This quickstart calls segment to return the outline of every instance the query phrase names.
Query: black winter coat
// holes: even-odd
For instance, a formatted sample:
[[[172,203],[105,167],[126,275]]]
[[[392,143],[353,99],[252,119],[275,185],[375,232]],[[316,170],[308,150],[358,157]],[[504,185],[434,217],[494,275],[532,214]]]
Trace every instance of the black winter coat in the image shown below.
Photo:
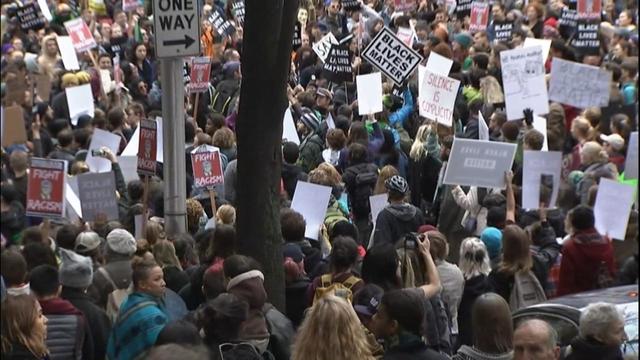
[[[61,297],[69,302],[84,314],[84,316],[89,325],[90,332],[93,339],[94,359],[104,359],[106,356],[106,349],[111,328],[111,324],[109,319],[104,310],[95,305],[90,297],[83,291],[75,288],[63,287]]]

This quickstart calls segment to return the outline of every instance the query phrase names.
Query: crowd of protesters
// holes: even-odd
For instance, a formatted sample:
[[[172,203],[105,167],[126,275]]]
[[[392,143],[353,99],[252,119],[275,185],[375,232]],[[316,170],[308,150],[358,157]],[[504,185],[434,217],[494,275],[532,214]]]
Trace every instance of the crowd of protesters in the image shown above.
[[[185,151],[187,187],[187,232],[170,237],[164,232],[163,164],[145,188],[144,180],[125,181],[119,158],[142,119],[161,117],[162,102],[178,100],[164,98],[159,78],[150,1],[141,3],[135,11],[123,12],[121,0],[37,1],[48,6],[53,18],[40,29],[22,30],[17,12],[27,1],[2,1],[2,106],[22,106],[27,142],[3,145],[1,198],[2,268],[1,350],[3,359],[319,359],[623,359],[621,346],[626,340],[623,315],[614,304],[593,303],[581,311],[578,335],[563,348],[553,324],[534,318],[514,324],[512,314],[531,302],[517,295],[526,279],[537,301],[618,285],[638,284],[638,212],[632,209],[625,238],[614,240],[596,230],[593,208],[602,177],[637,186],[637,180],[625,176],[625,162],[631,133],[637,130],[638,68],[637,1],[605,0],[598,23],[599,48],[586,51],[571,46],[575,29],[560,22],[565,9],[576,10],[577,3],[570,0],[492,1],[487,30],[469,32],[469,12],[457,10],[449,1],[416,1],[364,0],[356,10],[339,0],[301,0],[298,13],[299,43],[293,45],[287,96],[300,141],[283,140],[280,222],[287,306],[277,310],[268,300],[261,263],[238,253],[235,223],[237,160],[235,127],[242,79],[242,23],[233,12],[236,1],[206,0],[201,4],[202,48],[212,62],[210,88],[198,97],[187,93],[184,100]],[[353,34],[348,47],[354,76],[379,71],[360,56],[381,28],[412,28],[411,47],[426,59],[434,52],[454,61],[448,77],[462,81],[453,112],[451,128],[419,116],[417,70],[398,92],[388,80],[383,85],[383,110],[373,116],[359,116],[355,80],[337,84],[327,79],[313,45],[330,32],[339,40]],[[533,113],[525,110],[520,120],[507,121],[499,53],[518,47],[529,37],[552,40],[545,71],[549,75],[554,57],[600,67],[612,73],[608,107],[580,109],[550,102],[546,135],[532,127]],[[90,171],[86,161],[94,129],[106,130],[121,137],[119,150],[101,149],[116,177],[119,220],[84,222],[61,218],[48,221],[25,215],[30,162],[33,157],[66,160],[69,179]],[[454,138],[479,139],[480,124],[485,118],[491,141],[518,144],[512,171],[505,173],[505,190],[442,184]],[[563,152],[562,178],[557,205],[541,203],[539,209],[522,209],[523,150],[541,150],[546,136],[549,150]],[[321,233],[316,240],[305,237],[307,224],[301,214],[289,208],[297,185],[302,181],[331,187],[332,191]],[[210,196],[194,186],[189,152],[204,143],[219,148],[224,170],[224,188],[216,192],[214,207]],[[63,23],[78,16],[86,22],[99,46],[79,55],[80,71],[65,70],[55,37],[67,35]],[[72,126],[66,88],[90,83],[95,102],[94,116],[82,115]],[[208,20],[212,12],[221,12],[236,31],[220,35]],[[388,205],[372,220],[369,196],[388,193]],[[49,99],[34,94],[35,82],[46,76],[52,85]],[[497,41],[494,23],[513,23],[511,38]],[[27,83],[17,100],[7,102],[16,78]],[[146,226],[136,238],[136,215],[147,216]],[[108,70],[112,84],[103,84],[100,70]],[[267,92],[283,84],[263,84]]]

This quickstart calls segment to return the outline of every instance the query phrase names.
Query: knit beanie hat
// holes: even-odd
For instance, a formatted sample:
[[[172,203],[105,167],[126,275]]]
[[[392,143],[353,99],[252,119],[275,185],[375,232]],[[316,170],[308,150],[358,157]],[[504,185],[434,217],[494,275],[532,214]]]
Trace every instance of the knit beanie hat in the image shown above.
[[[110,250],[116,253],[124,255],[131,255],[135,253],[136,249],[136,241],[134,237],[127,231],[123,229],[113,229],[107,236],[107,245]]]
[[[83,289],[87,288],[91,285],[93,276],[93,266],[91,258],[77,254],[74,252],[60,247],[61,265],[59,275],[61,284],[70,287]]]
[[[456,34],[454,37],[454,41],[458,43],[463,47],[461,48],[467,49],[471,46],[473,39],[469,34],[470,33],[463,32]]]
[[[80,85],[78,79],[75,74],[71,73],[67,73],[62,76],[61,81],[61,86],[62,88],[66,88],[76,86]]]
[[[315,114],[310,110],[306,110],[308,111],[303,111],[303,113],[300,120],[306,127],[312,130],[312,132],[317,132],[318,129],[320,125],[320,121]]]
[[[502,232],[498,229],[494,227],[488,227],[481,233],[481,240],[485,245],[487,249],[489,256],[491,259],[495,258],[500,255],[502,244],[501,245],[502,239]]]

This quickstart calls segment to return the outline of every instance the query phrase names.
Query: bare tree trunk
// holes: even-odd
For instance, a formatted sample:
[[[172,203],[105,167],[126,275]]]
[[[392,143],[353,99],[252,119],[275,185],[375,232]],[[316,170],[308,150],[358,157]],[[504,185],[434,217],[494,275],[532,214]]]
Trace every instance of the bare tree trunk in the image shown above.
[[[242,55],[242,84],[237,124],[238,147],[237,206],[237,224],[240,253],[253,257],[262,264],[265,275],[265,284],[270,300],[277,308],[284,310],[285,298],[281,246],[282,242],[279,219],[279,199],[281,171],[281,146],[283,113],[287,105],[286,90],[289,71],[293,32],[298,0],[245,0],[246,11]]]

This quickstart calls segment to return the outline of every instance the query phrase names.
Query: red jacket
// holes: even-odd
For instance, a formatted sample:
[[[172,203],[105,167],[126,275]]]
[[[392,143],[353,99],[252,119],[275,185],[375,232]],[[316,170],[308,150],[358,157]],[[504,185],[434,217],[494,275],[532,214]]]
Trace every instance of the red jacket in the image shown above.
[[[559,281],[557,296],[572,294],[586,291],[594,289],[597,283],[599,264],[604,261],[612,278],[615,273],[615,269],[613,249],[612,245],[608,238],[603,237],[594,229],[582,231],[575,234],[563,244]]]

